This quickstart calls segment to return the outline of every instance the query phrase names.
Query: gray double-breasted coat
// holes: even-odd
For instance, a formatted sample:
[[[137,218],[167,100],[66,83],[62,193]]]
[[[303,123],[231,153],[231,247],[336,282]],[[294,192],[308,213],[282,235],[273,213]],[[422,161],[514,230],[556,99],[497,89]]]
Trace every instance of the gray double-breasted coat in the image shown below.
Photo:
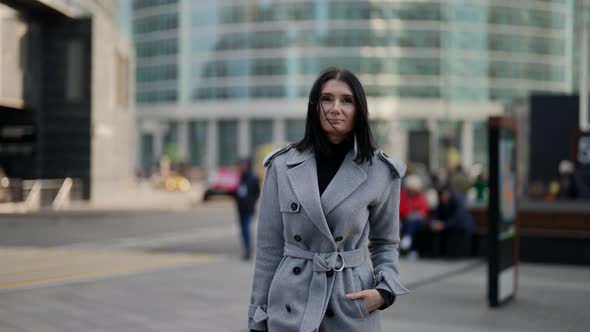
[[[319,193],[315,158],[312,150],[300,152],[288,146],[268,155],[264,162],[267,169],[262,191],[257,235],[256,258],[251,301],[248,312],[250,329],[275,332],[298,331],[381,331],[379,310],[369,312],[363,300],[346,299],[345,294],[373,288],[383,288],[397,295],[406,294],[408,290],[401,284],[398,270],[399,208],[400,179],[406,170],[403,162],[377,151],[371,163],[355,164],[352,150],[348,153],[333,179],[320,197]]]

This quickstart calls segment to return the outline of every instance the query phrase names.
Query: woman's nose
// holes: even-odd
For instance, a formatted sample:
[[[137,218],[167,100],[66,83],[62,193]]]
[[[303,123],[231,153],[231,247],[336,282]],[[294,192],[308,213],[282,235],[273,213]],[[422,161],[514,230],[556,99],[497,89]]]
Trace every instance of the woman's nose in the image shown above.
[[[334,106],[332,108],[332,112],[341,112],[342,110],[342,103],[338,100],[337,99],[334,103]]]

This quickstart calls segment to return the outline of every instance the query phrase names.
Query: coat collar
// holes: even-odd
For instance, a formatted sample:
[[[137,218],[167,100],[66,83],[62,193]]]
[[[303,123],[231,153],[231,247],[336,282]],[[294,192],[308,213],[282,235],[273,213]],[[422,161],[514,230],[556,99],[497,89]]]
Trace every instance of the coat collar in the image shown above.
[[[340,167],[334,177],[321,196],[321,201],[324,213],[326,216],[337,206],[350,195],[366,180],[367,176],[365,172],[354,160],[354,151],[351,149],[345,157]]]
[[[326,217],[330,212],[358,188],[366,179],[367,175],[360,166],[353,161],[353,156],[354,152],[351,150],[344,159],[341,166],[332,180],[320,198],[317,176],[317,165],[313,150],[309,149],[302,152],[292,149],[287,159],[286,164],[288,166],[287,175],[293,189],[303,209],[318,229],[327,237],[333,241],[333,237],[327,222]]]
[[[294,146],[290,151],[287,159],[286,164],[289,167],[295,166],[302,163],[310,158],[314,157],[314,151],[311,149],[306,149],[306,150],[302,152],[298,151]]]

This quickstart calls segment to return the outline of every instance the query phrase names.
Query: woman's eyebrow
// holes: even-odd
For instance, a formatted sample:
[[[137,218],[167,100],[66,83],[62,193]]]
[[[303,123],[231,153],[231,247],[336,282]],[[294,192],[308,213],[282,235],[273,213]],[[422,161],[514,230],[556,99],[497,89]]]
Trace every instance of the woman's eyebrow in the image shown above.
[[[334,96],[334,94],[329,92],[324,92],[320,94],[323,96],[325,95],[330,96]],[[348,97],[353,97],[353,95],[351,94],[343,94],[339,96]]]

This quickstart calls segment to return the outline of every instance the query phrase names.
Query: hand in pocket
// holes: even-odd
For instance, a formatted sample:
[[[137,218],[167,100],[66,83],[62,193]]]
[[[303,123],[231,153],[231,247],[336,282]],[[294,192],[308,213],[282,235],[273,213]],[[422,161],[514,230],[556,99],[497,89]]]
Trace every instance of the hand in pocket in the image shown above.
[[[380,293],[375,289],[364,290],[359,292],[347,294],[346,295],[347,298],[352,300],[361,299],[363,300],[367,308],[368,312],[371,312],[376,309],[380,307],[384,304],[384,300]]]

